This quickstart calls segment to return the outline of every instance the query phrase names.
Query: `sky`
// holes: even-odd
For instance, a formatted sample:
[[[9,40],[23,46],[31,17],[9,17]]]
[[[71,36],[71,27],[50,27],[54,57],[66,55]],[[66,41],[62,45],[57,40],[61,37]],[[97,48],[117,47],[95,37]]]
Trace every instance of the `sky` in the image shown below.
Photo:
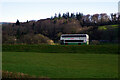
[[[17,20],[17,19],[21,22],[26,22],[28,20],[38,20],[47,18],[51,18],[50,17],[55,15],[55,13],[57,14],[61,13],[62,14],[68,12],[76,14],[76,12],[80,12],[86,15],[87,14],[92,14],[90,15],[94,14],[99,13],[97,14],[104,13],[108,13],[106,14],[110,15],[110,13],[117,13],[118,11],[118,1],[120,0],[58,0],[60,1],[56,0],[1,0],[0,3],[0,22],[16,22]]]

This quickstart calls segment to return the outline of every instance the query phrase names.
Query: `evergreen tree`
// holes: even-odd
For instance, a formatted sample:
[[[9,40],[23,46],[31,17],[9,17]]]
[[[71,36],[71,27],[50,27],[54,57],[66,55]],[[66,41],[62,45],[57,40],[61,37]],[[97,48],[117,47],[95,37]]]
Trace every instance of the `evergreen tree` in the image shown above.
[[[27,19],[27,24],[29,22]]]
[[[68,11],[66,14],[67,19],[68,18],[70,18],[69,13]]]
[[[20,25],[20,23],[18,19],[17,18],[16,25]]]
[[[61,14],[59,12],[58,18],[60,19],[61,18]]]
[[[81,20],[83,15],[82,13],[78,13],[80,14],[76,13],[76,18],[77,20]]]
[[[53,20],[53,16],[51,16],[51,20]]]
[[[67,17],[65,13],[64,12],[62,17],[66,19],[67,19]]]
[[[75,18],[74,12],[73,14],[72,12],[70,17],[72,18]]]
[[[65,18],[65,14],[64,12],[62,17]]]
[[[57,15],[56,12],[54,18],[57,18]]]

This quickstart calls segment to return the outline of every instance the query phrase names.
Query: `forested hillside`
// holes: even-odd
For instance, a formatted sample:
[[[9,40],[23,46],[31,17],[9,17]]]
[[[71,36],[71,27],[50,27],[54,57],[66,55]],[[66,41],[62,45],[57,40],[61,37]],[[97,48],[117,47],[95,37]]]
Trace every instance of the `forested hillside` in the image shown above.
[[[77,14],[67,12],[61,15],[59,12],[58,16],[56,13],[55,16],[47,19],[45,19],[34,21],[33,20],[31,21],[21,22],[18,20],[17,19],[16,23],[7,24],[3,24],[2,27],[3,34],[2,41],[3,39],[3,44],[42,44],[44,43],[49,44],[53,44],[53,42],[58,43],[60,38],[61,34],[76,34],[78,33],[83,34],[85,33],[89,35],[90,37],[90,41],[93,40],[104,41],[113,42],[117,42],[118,40],[118,30],[120,22],[120,15],[118,14],[111,14],[110,16],[105,13],[99,14],[89,15],[85,15],[81,13],[75,13]]]

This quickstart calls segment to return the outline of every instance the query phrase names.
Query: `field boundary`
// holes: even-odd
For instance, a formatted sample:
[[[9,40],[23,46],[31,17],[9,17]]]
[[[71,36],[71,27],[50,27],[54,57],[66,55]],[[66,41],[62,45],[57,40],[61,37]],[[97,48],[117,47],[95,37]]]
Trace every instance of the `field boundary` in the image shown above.
[[[5,52],[32,52],[47,53],[80,53],[84,54],[89,52],[90,53],[95,53],[102,54],[104,53],[109,54],[107,53],[112,54],[118,54],[118,45],[2,45],[2,51]]]

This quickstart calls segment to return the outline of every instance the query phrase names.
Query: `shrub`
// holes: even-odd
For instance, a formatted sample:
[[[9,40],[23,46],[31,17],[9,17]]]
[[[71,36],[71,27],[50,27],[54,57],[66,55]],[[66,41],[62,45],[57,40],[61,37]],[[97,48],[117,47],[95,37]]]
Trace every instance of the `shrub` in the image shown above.
[[[37,78],[41,80],[41,79],[48,80],[50,79],[46,77],[37,77],[33,75],[32,76],[30,75],[18,72],[12,72],[6,71],[2,71],[2,79],[6,78],[5,79],[11,78],[9,79],[15,78],[13,79],[18,79],[23,78],[21,79],[30,78],[31,79],[32,78],[35,79],[33,78]],[[29,79],[28,79],[28,80],[29,80]]]
[[[97,45],[101,43],[97,40],[92,40],[91,44]]]
[[[21,39],[22,43],[31,44],[54,44],[54,42],[47,37],[40,34],[34,34],[36,35],[32,34],[26,34],[28,35],[24,35]]]
[[[17,40],[15,36],[3,36],[3,43],[8,44],[15,44]]]

